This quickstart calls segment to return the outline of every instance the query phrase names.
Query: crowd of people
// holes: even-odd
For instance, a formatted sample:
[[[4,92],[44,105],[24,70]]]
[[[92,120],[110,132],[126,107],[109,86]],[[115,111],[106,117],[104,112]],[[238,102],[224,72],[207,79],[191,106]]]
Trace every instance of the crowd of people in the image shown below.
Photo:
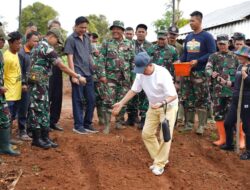
[[[156,175],[161,175],[164,171],[164,167],[169,161],[171,142],[164,142],[162,129],[160,129],[160,138],[158,142],[157,133],[160,123],[167,117],[171,138],[175,126],[179,126],[179,132],[186,132],[193,131],[195,115],[198,114],[198,126],[195,132],[199,135],[203,135],[209,118],[215,121],[219,138],[214,144],[224,150],[231,151],[235,148],[233,138],[237,117],[237,107],[241,106],[240,148],[246,149],[240,157],[243,161],[250,159],[250,53],[250,49],[245,43],[245,35],[239,32],[234,33],[231,40],[227,34],[219,34],[215,40],[211,34],[202,29],[202,12],[194,11],[190,16],[190,25],[193,31],[187,36],[183,44],[177,42],[179,32],[177,26],[172,26],[167,29],[158,31],[156,42],[152,43],[146,40],[147,28],[146,24],[138,24],[135,30],[131,27],[125,27],[122,21],[117,20],[110,26],[111,38],[104,40],[102,44],[98,43],[98,34],[88,32],[89,20],[85,17],[81,16],[76,19],[72,34],[65,40],[61,32],[61,23],[57,20],[53,20],[48,23],[48,32],[44,37],[39,34],[35,25],[29,25],[24,36],[15,31],[5,35],[4,30],[0,28],[0,48],[2,49],[6,39],[9,45],[7,50],[0,57],[0,153],[19,156],[20,152],[13,150],[11,145],[20,143],[20,141],[32,141],[31,145],[44,149],[55,148],[59,145],[50,139],[49,134],[52,130],[64,131],[59,122],[62,104],[62,71],[69,75],[72,87],[72,104],[74,125],[73,132],[80,135],[91,134],[100,132],[93,126],[94,109],[96,108],[99,121],[99,125],[103,126],[103,134],[109,134],[111,126],[111,115],[115,115],[115,129],[119,130],[129,126],[136,126],[142,130],[142,139],[153,161],[150,169]],[[176,75],[174,65],[182,62],[189,62],[191,66],[190,76],[181,77]],[[11,133],[14,120],[18,122],[18,139]],[[63,56],[67,57],[68,67],[61,61]],[[239,98],[243,102],[238,106]],[[125,113],[128,113],[125,121]]]

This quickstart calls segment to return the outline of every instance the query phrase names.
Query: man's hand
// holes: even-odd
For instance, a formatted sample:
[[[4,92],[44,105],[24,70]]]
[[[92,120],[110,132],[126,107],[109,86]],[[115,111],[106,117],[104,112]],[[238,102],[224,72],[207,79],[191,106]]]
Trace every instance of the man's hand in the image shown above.
[[[28,89],[27,85],[22,85],[22,90],[23,92],[27,92],[28,90]]]
[[[102,77],[98,80],[103,83],[107,83],[107,78],[106,77]]]
[[[157,104],[152,104],[151,107],[153,109],[158,109],[159,108],[164,104],[160,103],[155,103]]]
[[[216,78],[219,74],[219,72],[218,74],[215,70],[213,73],[212,71],[212,78]]]
[[[80,85],[79,84],[79,80],[76,78],[72,77],[72,80],[71,78],[72,83]]]
[[[196,60],[192,60],[191,62],[190,60],[191,66],[191,67],[195,67],[198,63],[198,61]]]
[[[112,113],[114,116],[118,115],[121,110],[123,106],[124,105],[120,102],[118,102],[111,107],[113,107],[112,112]]]
[[[8,90],[6,87],[0,87],[0,94],[5,94]]]
[[[79,79],[80,84],[85,85],[87,82],[85,77],[81,76]]]

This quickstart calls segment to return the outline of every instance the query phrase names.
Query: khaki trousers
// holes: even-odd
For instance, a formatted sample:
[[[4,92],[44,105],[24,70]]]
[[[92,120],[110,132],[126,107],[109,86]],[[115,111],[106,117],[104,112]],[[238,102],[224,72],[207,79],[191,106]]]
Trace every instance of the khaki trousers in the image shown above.
[[[178,105],[172,106],[168,105],[167,111],[166,113],[166,117],[169,122],[170,129],[171,139],[169,142],[164,142],[162,131],[162,129],[160,129],[160,140],[158,141],[156,134],[161,121],[165,120],[165,115],[163,109],[164,108],[152,109],[150,106],[149,108],[146,115],[145,125],[144,125],[142,133],[142,138],[147,149],[151,157],[154,161],[154,165],[163,169],[168,162],[170,149],[172,140],[174,126],[176,119],[178,109]]]

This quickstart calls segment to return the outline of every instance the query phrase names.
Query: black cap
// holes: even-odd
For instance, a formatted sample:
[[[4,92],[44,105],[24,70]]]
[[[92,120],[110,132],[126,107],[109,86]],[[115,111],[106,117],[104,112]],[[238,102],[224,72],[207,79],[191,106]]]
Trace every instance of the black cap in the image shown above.
[[[168,28],[168,33],[177,34],[179,34],[179,31],[177,27],[176,26],[172,26]]]

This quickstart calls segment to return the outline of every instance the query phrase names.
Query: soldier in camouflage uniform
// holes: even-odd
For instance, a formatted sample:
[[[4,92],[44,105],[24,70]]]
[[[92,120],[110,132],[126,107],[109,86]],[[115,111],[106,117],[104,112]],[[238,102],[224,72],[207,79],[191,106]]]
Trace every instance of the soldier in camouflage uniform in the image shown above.
[[[28,78],[29,87],[30,93],[30,104],[28,112],[28,121],[29,125],[32,129],[32,135],[33,139],[31,145],[46,149],[50,148],[54,148],[58,146],[57,144],[52,141],[49,137],[50,114],[49,111],[49,99],[48,95],[49,79],[52,69],[52,65],[56,65],[63,71],[73,77],[78,78],[79,82],[86,83],[85,78],[78,74],[77,74],[63,64],[61,60],[58,56],[54,50],[52,46],[54,46],[58,43],[62,44],[60,29],[53,28],[49,30],[45,38],[40,41],[38,45],[32,49],[31,56],[31,65],[30,72]]]
[[[5,95],[3,94],[8,90],[4,87],[3,78],[3,56],[1,50],[0,52],[0,154],[6,154],[14,156],[20,155],[20,153],[16,151],[12,150],[10,143],[10,131],[11,119],[10,112],[8,108],[8,105],[5,99]],[[0,27],[0,49],[2,49],[4,45],[5,41],[5,40],[9,40],[9,37],[5,35],[3,30],[1,25]]]
[[[133,126],[138,119],[138,111],[141,118],[140,119],[140,123],[138,126],[139,130],[143,128],[146,116],[146,113],[148,109],[148,101],[144,92],[145,91],[143,91],[138,94],[129,102],[127,107],[128,119],[126,122],[126,126],[127,125]],[[147,26],[144,24],[138,24],[136,28],[136,32],[135,33],[137,37],[137,39],[132,41],[135,49],[135,53],[136,55],[141,52],[147,52],[148,50],[152,45],[150,42],[145,39],[147,34]],[[131,67],[131,69],[132,83],[135,77],[135,73],[132,72],[133,71],[133,67]]]
[[[158,65],[165,67],[170,73],[175,80],[175,73],[173,63],[179,59],[178,54],[176,50],[173,46],[167,44],[166,38],[167,38],[166,34],[167,35],[166,31],[159,31],[157,35],[158,40],[157,43],[150,48],[149,47],[148,53],[151,57],[152,58],[152,62]]]
[[[225,116],[229,108],[230,104],[232,100],[232,89],[226,86],[222,86],[219,80],[218,76],[222,77],[224,80],[228,80],[234,83],[236,70],[239,64],[236,55],[228,49],[229,45],[229,39],[228,35],[223,34],[217,36],[217,45],[220,51],[211,55],[206,66],[206,74],[211,82],[211,89],[212,89],[211,93],[213,101],[214,110],[216,125],[219,135],[220,139],[212,143],[218,146],[225,143],[225,135],[224,122]]]
[[[123,39],[124,27],[123,22],[119,21],[114,21],[112,26],[109,28],[112,32],[112,39],[109,40],[103,43],[100,52],[100,57],[98,63],[97,75],[100,81],[104,83],[107,89],[103,93],[103,103],[105,110],[105,128],[104,133],[107,134],[109,133],[111,114],[111,106],[125,95],[126,91],[130,88],[131,84],[131,74],[130,70],[133,63],[134,57],[134,50],[132,42],[126,39]],[[123,128],[122,124],[125,111],[124,107],[122,111],[116,119],[116,129],[120,129]]]

